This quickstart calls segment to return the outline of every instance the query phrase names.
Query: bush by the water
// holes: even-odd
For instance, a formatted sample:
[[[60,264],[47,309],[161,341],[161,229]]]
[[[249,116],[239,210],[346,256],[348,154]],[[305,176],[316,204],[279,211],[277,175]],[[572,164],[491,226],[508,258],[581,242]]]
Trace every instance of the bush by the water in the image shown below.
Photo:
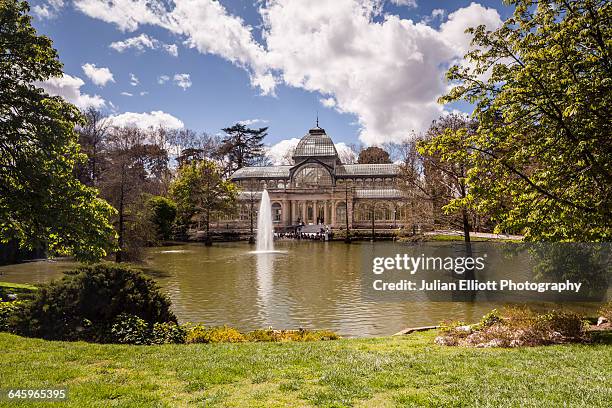
[[[216,343],[227,342],[231,343],[248,342],[276,342],[289,341],[300,342],[311,341],[334,340],[341,338],[336,333],[329,331],[312,331],[303,329],[295,330],[275,330],[271,329],[263,330],[259,330],[243,333],[233,328],[225,326],[221,327],[206,327],[202,325],[196,325],[188,328],[186,339],[186,343]]]
[[[104,342],[113,342],[118,336],[125,339],[139,340],[137,321],[127,319],[124,315],[131,315],[145,322],[146,326],[152,328],[155,323],[176,322],[176,316],[171,312],[169,299],[159,291],[157,284],[137,270],[119,264],[100,264],[81,267],[74,271],[67,272],[63,278],[40,287],[32,299],[24,304],[22,308],[10,320],[10,329],[18,334],[55,340],[82,340]]]
[[[507,308],[500,312],[494,310],[483,317],[479,323],[472,325],[466,325],[462,322],[442,322],[440,329],[440,334],[436,339],[436,343],[443,345],[455,346],[488,347],[509,347],[530,346],[583,341],[588,339],[585,319],[574,312],[554,310],[544,313],[538,313],[528,308]]]

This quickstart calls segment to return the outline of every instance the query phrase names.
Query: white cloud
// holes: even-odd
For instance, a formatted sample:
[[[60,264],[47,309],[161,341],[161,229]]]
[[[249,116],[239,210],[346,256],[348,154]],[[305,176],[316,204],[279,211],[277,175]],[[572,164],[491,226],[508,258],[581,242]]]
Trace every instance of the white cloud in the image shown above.
[[[238,123],[243,125],[248,126],[258,124],[263,124],[268,123],[268,120],[256,118],[254,119],[250,119],[238,121]]]
[[[75,0],[74,5],[77,9],[87,15],[101,20],[110,23],[116,24],[121,31],[133,31],[137,29],[139,25],[146,24],[158,25],[162,24],[164,11],[162,4],[158,2],[145,0],[111,0],[107,1],[93,0]]]
[[[184,90],[185,90],[193,85],[190,79],[190,74],[186,74],[184,73],[182,74],[175,74],[173,78],[176,85],[180,87]]]
[[[42,82],[37,82],[36,85],[41,87],[49,94],[55,96],[60,96],[69,102],[72,103],[81,109],[85,109],[91,107],[99,109],[106,105],[105,99],[97,95],[92,96],[87,94],[82,94],[80,88],[84,85],[84,81],[80,78],[64,74],[62,77],[52,78]]]
[[[467,7],[459,9],[454,12],[449,14],[447,21],[440,26],[440,36],[447,42],[462,56],[470,49],[471,36],[465,33],[466,28],[484,24],[490,29],[500,27],[501,21],[498,11],[492,8],[486,8],[473,2]]]
[[[132,93],[126,92],[125,91],[120,93],[120,94],[124,96],[132,97],[133,95]]]
[[[178,55],[178,48],[176,44],[163,44],[163,47],[166,52],[175,57],[179,56]]]
[[[81,66],[86,76],[95,84],[102,87],[106,85],[109,82],[115,82],[113,75],[109,68],[103,67],[98,68],[95,64],[87,63]]]
[[[171,79],[170,78],[168,75],[160,75],[158,78],[158,84],[163,84]]]
[[[142,91],[138,94],[141,96],[144,96],[148,94],[150,92],[146,91]]]
[[[126,127],[155,128],[162,127],[172,129],[180,129],[184,127],[184,123],[180,120],[172,115],[161,111],[152,111],[149,113],[146,112],[142,113],[127,112],[109,117],[109,122],[111,126]]]
[[[283,140],[271,146],[266,148],[266,155],[274,165],[285,165],[292,164],[292,158],[293,152],[295,148],[300,140],[299,138],[292,138]]]
[[[353,150],[350,146],[342,142],[340,142],[335,144],[336,149],[339,157],[342,163],[348,164],[352,164],[357,162],[358,157],[358,153]]]
[[[32,9],[33,14],[37,17],[41,19],[52,19],[58,16],[59,12],[64,6],[64,0],[48,0],[47,2],[39,5],[35,5]]]
[[[431,14],[432,18],[441,18],[445,15],[446,11],[443,9],[434,9]]]
[[[41,19],[50,19],[54,17],[55,16],[52,10],[46,5],[35,5],[32,9],[33,14],[37,17]]]
[[[143,33],[138,36],[128,38],[122,41],[112,42],[109,47],[121,53],[129,49],[134,49],[138,52],[143,52],[147,49],[162,49],[174,57],[178,56],[178,48],[176,44],[166,44],[144,33]]]
[[[138,86],[140,83],[138,78],[135,74],[131,73],[130,74],[130,85],[134,86]]]
[[[120,29],[133,31],[141,25],[149,24],[164,28],[185,39],[184,43],[204,54],[217,55],[249,71],[252,86],[260,88],[262,94],[273,94],[278,83],[321,94],[324,98],[321,103],[340,112],[354,114],[360,127],[360,140],[366,144],[376,144],[408,138],[412,131],[423,131],[443,110],[436,99],[447,90],[443,72],[466,53],[470,40],[463,32],[467,27],[485,24],[492,30],[502,24],[497,10],[475,3],[450,13],[446,22],[437,29],[423,22],[417,23],[385,12],[382,0],[313,0],[306,2],[287,0],[266,0],[258,3],[263,22],[261,27],[263,42],[258,44],[251,32],[252,28],[239,17],[230,15],[220,2],[211,0],[176,0],[172,3],[160,3],[150,0],[116,0],[100,2],[96,0],[75,0],[76,7],[89,15],[117,25]],[[395,0],[395,4],[412,5],[413,1]]]
[[[326,107],[331,108],[335,107],[336,106],[336,102],[334,98],[332,97],[327,97],[329,98],[324,98],[320,99],[321,104]]]
[[[417,6],[417,1],[415,0],[391,0],[391,4],[392,3],[399,6],[407,6],[412,8],[416,8]]]
[[[150,37],[144,33],[138,36],[125,39],[126,40],[113,42],[109,46],[109,47],[121,53],[131,48],[132,48],[142,53],[146,48],[153,49],[157,47],[158,40]]]

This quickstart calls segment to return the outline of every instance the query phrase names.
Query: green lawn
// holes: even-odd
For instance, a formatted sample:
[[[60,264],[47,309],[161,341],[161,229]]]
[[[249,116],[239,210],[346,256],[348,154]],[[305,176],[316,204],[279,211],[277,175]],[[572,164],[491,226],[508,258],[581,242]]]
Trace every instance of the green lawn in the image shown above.
[[[29,388],[69,387],[69,400],[66,406],[83,407],[219,406],[224,407],[324,406],[329,407],[354,406],[378,407],[391,406],[517,406],[582,406],[587,407],[608,406],[612,400],[612,346],[603,344],[554,346],[518,349],[466,349],[442,347],[433,344],[434,331],[402,337],[346,340],[310,343],[245,343],[241,344],[134,346],[57,342],[23,338],[5,333],[0,334],[0,388],[12,387]],[[9,402],[0,402],[0,406],[9,406]]]

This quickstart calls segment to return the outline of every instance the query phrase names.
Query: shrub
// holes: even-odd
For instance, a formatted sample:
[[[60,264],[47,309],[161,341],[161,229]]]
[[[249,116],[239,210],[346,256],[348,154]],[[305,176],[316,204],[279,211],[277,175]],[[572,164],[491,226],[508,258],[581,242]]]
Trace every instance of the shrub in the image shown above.
[[[535,329],[544,332],[556,332],[567,338],[579,338],[583,336],[585,327],[584,319],[579,315],[574,312],[553,310],[547,313],[538,315],[534,325]]]
[[[114,343],[129,344],[136,344],[140,345],[145,344],[151,344],[152,337],[151,335],[151,331],[146,321],[136,316],[127,314],[120,314],[115,320],[111,327],[110,334],[108,338],[109,341]]]
[[[228,342],[233,343],[246,341],[244,335],[237,330],[233,328],[225,326],[221,327],[214,327],[208,328],[202,325],[197,325],[188,328],[186,338],[186,343],[211,343]]]
[[[11,326],[10,321],[15,314],[23,307],[24,303],[23,301],[16,301],[4,302],[0,298],[0,331],[11,331]]]
[[[156,323],[153,325],[152,336],[152,341],[154,344],[177,343],[177,344],[186,343],[187,331],[185,327],[171,322],[165,322],[163,323]]]
[[[573,341],[582,341],[588,338],[583,319],[577,314],[572,312],[554,310],[540,314],[528,308],[515,308],[506,308],[501,314],[494,310],[483,317],[479,323],[469,326],[464,326],[454,323],[446,324],[441,326],[440,335],[436,339],[436,343],[444,345],[457,345],[481,347],[505,347],[532,346]]]
[[[20,334],[54,340],[69,340],[108,341],[112,325],[117,323],[117,318],[123,314],[135,316],[143,320],[149,325],[164,322],[176,322],[176,318],[170,310],[170,302],[165,295],[161,294],[155,282],[138,271],[122,265],[112,264],[98,264],[98,265],[82,267],[67,273],[64,277],[40,288],[31,301],[27,302],[17,316],[16,328]]]
[[[275,330],[269,329],[267,330],[257,330],[246,333],[245,337],[247,341],[262,342],[299,341],[297,342],[311,341],[334,340],[341,338],[337,334],[331,331],[312,331],[303,329],[295,330]]]
[[[598,311],[599,316],[602,316],[612,323],[612,301],[610,301],[603,305]]]

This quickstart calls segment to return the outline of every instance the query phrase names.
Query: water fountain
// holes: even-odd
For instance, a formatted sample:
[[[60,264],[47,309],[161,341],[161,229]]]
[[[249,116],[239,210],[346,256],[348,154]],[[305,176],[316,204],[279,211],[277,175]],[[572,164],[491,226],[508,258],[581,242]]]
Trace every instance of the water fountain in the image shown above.
[[[268,192],[264,189],[262,193],[257,223],[257,233],[256,246],[257,252],[270,252],[274,251],[273,230],[271,204]]]

